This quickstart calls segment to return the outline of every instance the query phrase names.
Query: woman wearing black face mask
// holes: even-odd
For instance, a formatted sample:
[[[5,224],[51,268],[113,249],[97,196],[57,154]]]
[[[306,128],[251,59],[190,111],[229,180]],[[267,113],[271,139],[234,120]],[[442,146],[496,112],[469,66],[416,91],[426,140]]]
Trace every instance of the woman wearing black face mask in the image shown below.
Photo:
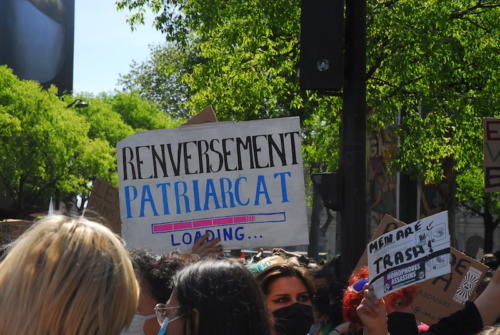
[[[313,322],[312,309],[312,303],[311,299],[314,294],[314,289],[312,279],[306,269],[292,264],[284,263],[281,263],[270,266],[258,274],[256,278],[264,294],[267,307],[269,311],[273,316],[275,330],[278,335],[306,335]]]

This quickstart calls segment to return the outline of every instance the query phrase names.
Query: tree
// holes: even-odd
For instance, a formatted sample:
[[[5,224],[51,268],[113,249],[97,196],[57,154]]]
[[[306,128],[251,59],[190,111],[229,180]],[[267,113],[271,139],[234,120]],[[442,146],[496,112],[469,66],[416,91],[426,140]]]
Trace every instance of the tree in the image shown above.
[[[437,0],[368,1],[367,92],[367,102],[371,112],[369,127],[375,131],[389,126],[396,128],[402,139],[393,167],[430,183],[446,182],[450,191],[447,203],[450,214],[450,222],[454,222],[455,199],[465,199],[459,194],[466,188],[460,184],[467,179],[459,176],[468,173],[469,166],[478,166],[477,153],[482,151],[476,139],[482,128],[476,125],[480,117],[498,115],[498,14],[498,4],[487,0]],[[189,39],[200,60],[182,79],[190,85],[191,95],[185,105],[191,111],[199,110],[208,103],[213,104],[220,118],[242,120],[296,115],[301,117],[303,123],[306,161],[311,165],[318,162],[336,168],[338,160],[339,99],[300,92],[297,77],[300,2],[288,0],[266,1],[258,0],[242,1],[160,0],[117,0],[118,8],[132,10],[130,23],[134,25],[143,21],[142,12],[148,7],[156,13],[155,26],[166,34],[166,39],[184,45]],[[403,115],[401,124],[395,124],[399,114]]]
[[[69,103],[76,98],[72,96],[59,97],[54,86],[45,91],[38,83],[19,79],[8,68],[0,66],[0,195],[3,200],[1,217],[25,217],[30,213],[47,209],[50,197],[70,203],[76,203],[77,196],[83,199],[82,205],[89,196],[93,180],[98,177],[117,185],[117,174],[115,154],[116,142],[136,132],[153,129],[177,127],[183,119],[172,119],[151,103],[142,100],[138,95],[121,93],[111,96],[104,95],[97,97],[89,96],[80,96],[90,104],[85,108],[68,108]]]
[[[90,95],[82,95],[77,97],[89,103],[87,108],[75,108],[75,112],[82,116],[89,124],[88,136],[92,144],[79,154],[81,165],[77,165],[81,181],[79,193],[68,194],[67,202],[74,204],[78,202],[77,197],[82,198],[78,210],[82,211],[92,189],[92,182],[98,177],[107,181],[113,185],[118,187],[118,180],[115,156],[117,142],[137,132],[158,129],[165,129],[178,127],[184,119],[173,119],[160,110],[155,104],[145,101],[138,95],[134,93],[117,93],[113,95],[101,94],[97,97]],[[101,158],[97,149],[102,147],[107,147],[113,159],[105,165],[96,164],[92,159]],[[75,97],[67,96],[65,100],[70,101]]]
[[[80,192],[86,176],[82,171],[93,171],[98,172],[110,167],[114,160],[111,147],[106,143],[88,138],[89,124],[72,110],[65,108],[65,103],[58,98],[56,87],[44,91],[38,83],[19,80],[7,67],[0,67],[0,150],[0,183],[2,192],[9,203],[3,216],[23,217],[33,211],[47,208],[49,197],[55,196],[57,191],[67,194]]]
[[[500,200],[498,192],[485,192],[484,178],[477,178],[483,174],[482,157],[482,153],[479,153],[477,161],[478,165],[470,166],[462,173],[457,178],[458,190],[457,195],[461,206],[467,211],[483,218],[485,231],[484,236],[484,252],[487,253],[493,252],[493,235],[500,222]],[[478,138],[478,142],[481,142],[482,138]]]
[[[441,2],[427,1],[398,1],[379,3],[373,7],[370,28],[370,52],[368,72],[370,76],[369,104],[377,107],[371,121],[379,125],[390,123],[397,113],[404,115],[399,131],[401,139],[400,148],[395,163],[395,167],[429,183],[446,182],[448,189],[447,207],[449,211],[450,228],[453,233],[455,219],[454,212],[456,200],[463,202],[482,202],[483,198],[479,193],[467,192],[471,169],[476,173],[475,178],[483,179],[482,171],[476,168],[482,163],[482,129],[480,117],[498,115],[498,72],[495,65],[498,61],[498,30],[495,22],[498,15],[498,5],[484,1],[445,1]],[[469,200],[467,196],[480,196]],[[485,227],[492,227],[485,221]],[[379,113],[382,108],[387,111]]]
[[[150,59],[144,62],[140,63],[133,61],[129,73],[120,76],[119,83],[123,87],[125,92],[135,92],[142,98],[156,104],[168,115],[175,117],[186,117],[188,112],[184,104],[189,98],[189,86],[182,81],[182,77],[191,69],[191,57],[193,56],[188,53],[190,49],[184,49],[172,44],[152,47]]]

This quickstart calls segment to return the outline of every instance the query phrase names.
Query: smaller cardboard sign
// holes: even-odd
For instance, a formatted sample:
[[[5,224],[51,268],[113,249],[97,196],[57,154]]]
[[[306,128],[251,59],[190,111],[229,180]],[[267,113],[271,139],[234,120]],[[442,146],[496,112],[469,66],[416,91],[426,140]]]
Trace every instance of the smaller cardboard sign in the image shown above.
[[[86,218],[100,222],[104,219],[102,223],[112,230],[115,234],[121,235],[121,224],[118,189],[98,177],[94,182],[93,187],[88,204],[85,210],[84,215]]]
[[[370,277],[370,282],[373,286],[375,295],[380,298],[393,292],[431,278],[447,274],[451,271],[449,260],[450,240],[448,229],[447,212],[442,212],[388,232],[368,243],[367,247],[368,255],[368,265]]]
[[[485,192],[496,192],[500,191],[500,119],[494,118],[483,118],[484,134],[484,163],[485,185]]]
[[[181,127],[184,126],[200,124],[204,123],[217,122],[218,120],[213,109],[211,105],[208,105],[203,111],[189,119],[185,124],[181,125]]]
[[[466,301],[475,299],[475,292],[478,285],[482,280],[488,268],[488,267],[452,247],[450,260],[451,268],[450,273],[427,281],[421,284],[417,285],[417,294],[412,305],[413,312],[420,321],[429,324],[433,324],[454,312],[463,308]]]

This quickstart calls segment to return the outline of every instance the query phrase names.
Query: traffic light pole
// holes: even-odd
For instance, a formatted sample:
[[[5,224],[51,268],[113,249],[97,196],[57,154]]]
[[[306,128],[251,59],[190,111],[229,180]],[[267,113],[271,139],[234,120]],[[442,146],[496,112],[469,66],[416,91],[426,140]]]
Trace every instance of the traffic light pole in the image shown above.
[[[350,274],[365,249],[367,238],[366,155],[366,114],[367,110],[366,101],[366,0],[346,0],[345,38],[345,65],[341,135],[342,143],[341,147],[340,170],[343,180],[344,198],[340,208],[342,241],[341,249],[342,265],[342,273],[345,277]]]

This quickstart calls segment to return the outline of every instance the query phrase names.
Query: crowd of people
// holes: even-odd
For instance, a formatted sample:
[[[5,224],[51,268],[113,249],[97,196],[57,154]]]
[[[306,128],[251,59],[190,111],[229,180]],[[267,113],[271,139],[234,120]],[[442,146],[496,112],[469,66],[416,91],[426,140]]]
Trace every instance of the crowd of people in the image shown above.
[[[464,308],[431,325],[421,323],[412,312],[411,306],[416,294],[416,286],[411,286],[395,292],[381,299],[376,298],[368,281],[367,267],[358,268],[349,278],[342,278],[338,270],[341,259],[337,257],[324,265],[320,265],[300,255],[277,249],[267,258],[262,251],[251,257],[234,258],[224,257],[223,249],[218,240],[209,241],[205,235],[193,246],[192,254],[155,255],[143,250],[127,250],[122,240],[103,225],[85,219],[54,215],[42,219],[7,248],[0,262],[0,335],[20,334],[63,335],[130,335],[135,334],[158,335],[340,335],[409,335],[418,334],[433,335],[500,334],[500,270],[492,271],[475,300],[467,302]]]

